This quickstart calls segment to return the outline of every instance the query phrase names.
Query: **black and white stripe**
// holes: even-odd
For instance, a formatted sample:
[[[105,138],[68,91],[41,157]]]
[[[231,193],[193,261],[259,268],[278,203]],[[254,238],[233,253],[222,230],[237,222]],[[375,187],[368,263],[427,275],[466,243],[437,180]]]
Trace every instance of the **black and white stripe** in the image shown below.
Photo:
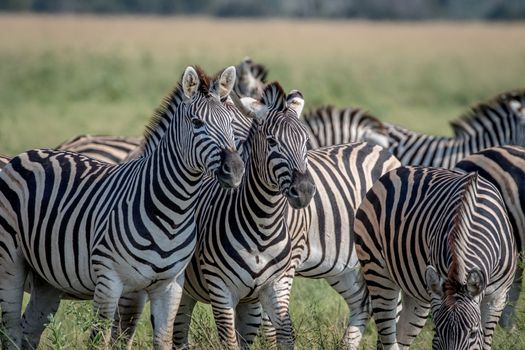
[[[216,78],[208,78],[200,68],[187,67],[181,82],[165,100],[152,119],[143,144],[144,153],[140,158],[115,166],[100,162],[76,153],[43,149],[28,151],[13,158],[0,174],[0,302],[2,309],[2,322],[11,341],[4,345],[8,348],[36,347],[48,315],[55,312],[62,296],[94,300],[94,309],[102,318],[113,319],[119,298],[127,293],[145,290],[151,301],[151,318],[154,330],[154,348],[171,349],[173,322],[182,292],[183,272],[195,249],[196,235],[194,212],[203,172],[214,172],[224,186],[233,187],[239,184],[244,169],[240,158],[235,152],[232,124],[233,114],[223,104],[235,82],[235,67],[229,67]],[[33,272],[32,295],[20,326],[20,315],[24,282],[29,266]]]
[[[469,156],[464,159],[457,164],[455,169],[467,172],[476,172],[481,176],[490,181],[497,187],[501,194],[507,210],[518,248],[520,261],[517,265],[515,277],[511,288],[509,292],[509,299],[500,319],[500,325],[509,330],[515,327],[515,307],[520,294],[522,281],[525,246],[525,148],[518,146],[502,146],[487,149]]]
[[[431,308],[436,331],[433,342],[433,349],[489,349],[492,341],[492,336],[505,302],[516,269],[516,245],[503,201],[498,191],[491,183],[475,173],[461,174],[444,169],[417,167],[401,167],[382,176],[367,193],[357,212],[354,228],[356,236],[356,249],[364,274],[371,301],[372,311],[378,330],[379,348],[396,349],[400,347],[408,347],[424,325]],[[398,302],[401,292],[402,310],[396,324]]]

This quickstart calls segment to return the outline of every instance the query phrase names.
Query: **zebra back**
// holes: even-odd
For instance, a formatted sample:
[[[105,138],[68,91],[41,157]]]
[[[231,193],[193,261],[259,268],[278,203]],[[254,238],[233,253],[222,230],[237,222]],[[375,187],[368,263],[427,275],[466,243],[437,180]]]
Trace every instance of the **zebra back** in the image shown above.
[[[111,164],[117,164],[127,159],[130,153],[142,145],[143,139],[138,137],[120,136],[93,135],[85,134],[67,140],[55,147],[56,149],[79,153],[99,160]]]
[[[310,136],[309,149],[315,149],[321,147],[329,146],[354,142],[370,141],[372,143],[384,146],[388,146],[386,135],[386,130],[380,121],[365,110],[360,108],[353,108],[349,107],[340,109],[332,106],[324,106],[310,111],[304,116],[304,120],[309,130]]]

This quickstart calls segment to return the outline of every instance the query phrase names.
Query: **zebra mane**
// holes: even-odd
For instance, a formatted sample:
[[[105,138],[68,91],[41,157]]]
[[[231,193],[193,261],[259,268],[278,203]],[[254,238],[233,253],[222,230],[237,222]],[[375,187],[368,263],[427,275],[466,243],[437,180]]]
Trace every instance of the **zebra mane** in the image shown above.
[[[276,80],[275,82],[270,83],[264,88],[263,93],[261,98],[261,102],[270,110],[283,111],[287,108],[286,98],[286,94],[284,90],[280,84]]]
[[[162,100],[160,106],[156,108],[145,128],[144,135],[144,139],[140,149],[134,152],[135,156],[139,155],[145,155],[150,153],[155,149],[167,130],[179,105],[187,99],[183,92],[182,83],[182,75],[180,80],[177,84]],[[193,66],[199,78],[200,83],[198,89],[199,92],[205,95],[209,95],[212,82],[217,78],[208,76],[199,66]]]
[[[487,101],[479,103],[471,108],[457,119],[449,123],[455,135],[467,133],[469,126],[473,126],[485,116],[490,115],[494,109],[499,109],[506,108],[510,100],[518,100],[523,103],[525,103],[525,89],[506,92],[500,94]]]
[[[467,215],[469,215],[469,198],[475,196],[477,191],[477,180],[478,176],[477,171],[464,176],[464,182],[455,210],[455,215],[451,226],[451,230],[448,237],[448,243],[450,248],[451,260],[451,264],[448,271],[448,277],[445,283],[445,291],[447,300],[463,288],[467,275],[465,263],[465,257],[466,247],[468,243],[468,236],[466,233],[468,229],[464,226]]]

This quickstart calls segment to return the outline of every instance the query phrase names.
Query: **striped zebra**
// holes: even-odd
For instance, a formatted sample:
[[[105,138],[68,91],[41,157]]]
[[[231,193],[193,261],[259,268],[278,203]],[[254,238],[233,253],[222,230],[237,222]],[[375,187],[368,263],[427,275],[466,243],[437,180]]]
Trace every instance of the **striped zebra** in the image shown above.
[[[306,145],[308,136],[295,107],[303,103],[293,104],[289,102],[303,98],[299,91],[294,91],[287,97],[278,82],[265,87],[261,100],[242,99],[249,106],[243,112],[255,114],[255,119],[243,147],[247,165],[245,177],[237,191],[229,191],[221,188],[211,179],[205,180],[198,201],[196,212],[199,240],[195,254],[186,272],[185,293],[175,322],[174,341],[177,347],[187,346],[189,326],[193,309],[197,301],[211,303],[220,340],[226,348],[235,349],[245,342],[243,338],[237,339],[236,327],[244,337],[255,336],[258,327],[251,329],[250,311],[253,307],[260,319],[259,300],[277,328],[279,344],[283,348],[293,348],[294,341],[293,332],[287,306],[281,303],[280,286],[274,283],[289,266],[292,248],[285,217],[289,205],[294,208],[302,208],[308,205],[315,191],[315,187],[309,174]]]
[[[518,263],[513,283],[509,293],[509,299],[500,319],[500,325],[509,330],[515,327],[515,307],[520,294],[523,271],[523,253],[525,250],[525,148],[518,146],[501,146],[487,149],[469,156],[465,158],[457,164],[455,169],[467,172],[476,172],[481,176],[490,181],[497,187],[501,194],[506,207],[514,234],[520,256],[520,263]]]
[[[230,67],[214,78],[210,78],[199,68],[189,66],[184,72],[181,83],[169,94],[148,125],[143,146],[144,154],[138,159],[114,166],[75,153],[42,149],[25,152],[12,159],[0,174],[0,295],[2,322],[11,341],[4,347],[11,348],[36,348],[47,317],[56,311],[61,297],[66,296],[81,299],[93,299],[94,309],[101,319],[113,319],[120,296],[137,291],[146,291],[150,299],[154,348],[171,349],[173,323],[182,292],[185,268],[194,252],[196,240],[194,213],[198,192],[204,171],[214,173],[223,186],[232,188],[239,185],[244,171],[243,162],[235,150],[232,125],[233,114],[224,102],[232,89],[235,79],[235,67]],[[28,267],[33,271],[32,293],[22,321],[20,317],[24,283]]]
[[[503,201],[497,189],[489,182],[476,173],[462,174],[439,168],[411,167],[400,167],[382,176],[367,193],[357,212],[354,226],[356,250],[362,267],[371,300],[372,312],[378,331],[378,348],[391,349],[408,348],[425,323],[430,310],[435,324],[433,349],[490,349],[494,330],[504,306],[516,267],[516,245]],[[402,310],[396,323],[398,302],[401,292]]]
[[[365,141],[385,147],[389,146],[386,130],[382,122],[363,109],[350,107],[344,108],[338,108],[331,106],[323,106],[310,111],[304,115],[303,119],[309,130],[310,137],[309,142],[309,149],[315,149],[321,147],[356,142],[361,142]]]
[[[415,165],[439,167],[452,169],[455,164],[468,155],[490,147],[510,144],[525,145],[525,91],[521,91],[501,94],[492,100],[474,107],[460,119],[451,123],[455,133],[454,137],[433,136],[422,134],[394,125],[384,124],[387,128],[389,139],[389,150],[400,160],[403,165]]]

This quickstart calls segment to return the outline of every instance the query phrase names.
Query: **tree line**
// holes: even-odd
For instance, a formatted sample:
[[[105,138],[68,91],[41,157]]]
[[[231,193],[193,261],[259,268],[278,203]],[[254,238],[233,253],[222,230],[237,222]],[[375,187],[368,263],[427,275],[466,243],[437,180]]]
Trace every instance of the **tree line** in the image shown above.
[[[525,0],[519,0],[288,0],[284,1],[276,0],[0,0],[0,11],[54,13],[134,14],[177,15],[208,15],[222,17],[310,17],[333,18],[402,19],[422,20],[427,19],[471,19],[494,20],[517,20],[525,18]]]

